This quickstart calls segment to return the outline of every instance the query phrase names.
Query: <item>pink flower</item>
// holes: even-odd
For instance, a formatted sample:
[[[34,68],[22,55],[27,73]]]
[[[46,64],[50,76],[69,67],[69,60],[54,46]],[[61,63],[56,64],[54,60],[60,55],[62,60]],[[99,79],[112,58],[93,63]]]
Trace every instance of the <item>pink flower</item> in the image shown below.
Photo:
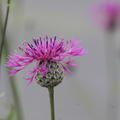
[[[105,2],[107,3],[103,3],[99,5],[96,5],[93,10],[93,16],[95,21],[101,25],[102,25],[102,27],[109,30],[114,30],[112,29],[116,28],[117,25],[120,24],[120,5],[119,3],[111,2]]]
[[[30,64],[35,62],[36,66],[29,72],[29,78],[26,79],[30,81],[30,84],[33,80],[38,70],[40,71],[38,72],[46,73],[47,71],[46,64],[50,61],[54,61],[59,62],[65,71],[69,71],[69,70],[65,65],[75,66],[74,61],[69,59],[70,60],[65,59],[71,56],[72,57],[77,56],[81,56],[85,54],[86,52],[81,46],[80,48],[77,40],[72,41],[70,40],[69,40],[66,42],[62,39],[55,37],[57,36],[48,38],[48,36],[44,37],[36,38],[33,38],[33,44],[26,42],[23,43],[23,47],[19,47],[19,48],[22,52],[22,55],[17,54],[15,53],[9,57],[9,59],[6,65],[7,67],[11,67],[13,69],[10,71],[10,75],[12,76],[16,74],[18,72],[22,70],[27,66]]]

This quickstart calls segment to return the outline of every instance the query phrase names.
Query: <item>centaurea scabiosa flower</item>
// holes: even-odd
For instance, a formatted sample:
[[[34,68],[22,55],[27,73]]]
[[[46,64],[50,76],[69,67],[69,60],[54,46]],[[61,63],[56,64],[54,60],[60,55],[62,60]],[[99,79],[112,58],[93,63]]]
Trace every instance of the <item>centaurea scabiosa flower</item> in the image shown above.
[[[118,98],[117,94],[117,86],[119,78],[118,77],[119,75],[117,74],[119,73],[117,70],[117,65],[116,63],[118,55],[116,51],[117,50],[116,45],[116,41],[114,40],[115,30],[118,28],[116,27],[120,27],[120,3],[118,3],[112,0],[95,6],[93,13],[94,13],[94,20],[98,23],[106,30],[105,33],[104,47],[106,56],[106,62],[107,68],[108,80],[110,81],[109,88],[108,96],[109,102],[108,112],[111,113],[107,116],[109,116],[109,120],[113,120],[116,119],[116,114],[112,108],[114,108],[113,107],[117,109],[118,103],[113,101],[113,98],[116,102]],[[110,88],[112,88],[116,88],[113,93],[113,89]]]
[[[16,53],[12,54],[14,55],[9,56],[9,60],[6,65],[8,66],[6,67],[10,67],[13,69],[9,72],[11,76],[22,70],[27,66],[35,62],[36,64],[36,66],[30,72],[31,77],[25,78],[30,81],[28,82],[30,83],[32,82],[34,78],[35,78],[40,85],[46,87],[51,86],[55,86],[62,81],[64,72],[64,70],[69,72],[69,70],[65,65],[75,66],[74,61],[73,59],[69,59],[67,60],[68,57],[80,56],[85,54],[87,52],[83,49],[84,48],[79,46],[79,41],[77,40],[68,40],[65,42],[63,38],[59,38],[55,36],[56,37],[52,37],[44,36],[46,37],[33,38],[33,43],[24,42],[22,47],[19,47],[19,48],[22,52],[22,54],[20,55]]]
[[[110,1],[111,2],[107,2],[94,6],[93,12],[93,16],[96,22],[98,23],[104,28],[108,30],[113,30],[118,26],[116,25],[120,25],[120,3],[118,3]]]
[[[66,59],[70,57],[71,57],[84,55],[86,52],[83,48],[78,45],[79,41],[77,40],[67,40],[65,43],[64,39],[56,37],[52,37],[44,36],[46,37],[34,38],[33,39],[33,43],[24,42],[23,47],[19,47],[19,48],[22,52],[22,55],[17,54],[17,53],[12,55],[9,57],[9,61],[7,62],[7,66],[13,68],[10,72],[10,75],[14,75],[18,72],[24,69],[25,67],[34,62],[36,63],[36,66],[30,72],[31,77],[27,78],[27,81],[28,79],[30,84],[33,80],[35,78],[38,84],[39,84],[43,87],[47,87],[49,92],[50,99],[51,113],[51,120],[55,120],[54,101],[54,87],[60,83],[63,79],[64,75],[64,71],[68,71],[69,73],[69,70],[65,65],[75,66],[76,64],[72,63],[75,61],[72,59]]]

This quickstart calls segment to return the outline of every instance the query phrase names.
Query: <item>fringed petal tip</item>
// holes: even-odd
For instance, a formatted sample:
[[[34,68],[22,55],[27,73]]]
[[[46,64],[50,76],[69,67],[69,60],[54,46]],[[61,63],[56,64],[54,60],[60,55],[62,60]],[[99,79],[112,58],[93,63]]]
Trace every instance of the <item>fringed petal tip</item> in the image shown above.
[[[67,67],[63,65],[62,64],[62,68],[65,69],[63,70],[69,73],[71,73],[70,69]]]
[[[83,48],[81,52],[81,56],[82,55],[88,54],[88,50],[87,50]]]
[[[29,81],[27,85],[30,85],[34,79],[38,69],[38,65],[36,65],[36,66],[33,70],[29,70],[26,75],[27,76],[31,76],[29,77],[24,78],[25,80]]]
[[[28,73],[30,77],[25,77],[23,78],[28,81],[27,84],[27,86],[31,85],[34,79],[35,75],[31,75],[31,77],[30,74],[28,72],[27,75],[28,76]]]
[[[19,68],[21,69],[14,69],[10,70],[9,74],[7,75],[12,76],[13,76],[18,72],[22,70],[24,68]]]
[[[33,79],[31,78],[26,78],[24,79],[28,81],[27,86],[31,85],[33,81]]]
[[[70,60],[66,62],[63,63],[68,65],[71,66],[78,66],[78,64],[76,64],[75,65],[74,60]]]

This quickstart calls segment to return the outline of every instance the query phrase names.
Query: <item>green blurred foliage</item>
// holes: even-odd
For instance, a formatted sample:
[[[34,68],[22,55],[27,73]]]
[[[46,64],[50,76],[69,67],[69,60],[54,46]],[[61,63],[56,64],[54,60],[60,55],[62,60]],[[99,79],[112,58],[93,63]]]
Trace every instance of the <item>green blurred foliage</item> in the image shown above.
[[[14,107],[12,107],[8,115],[7,120],[17,120],[17,115],[16,111]]]
[[[0,119],[1,120],[17,120],[17,113],[14,107],[12,107],[9,112],[6,118],[5,119],[1,118]]]

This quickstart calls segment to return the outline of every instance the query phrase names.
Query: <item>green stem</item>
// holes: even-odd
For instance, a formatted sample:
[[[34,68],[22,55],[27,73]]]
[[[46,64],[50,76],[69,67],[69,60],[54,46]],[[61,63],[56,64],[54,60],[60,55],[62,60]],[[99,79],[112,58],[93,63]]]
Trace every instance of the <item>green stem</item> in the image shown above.
[[[7,8],[5,20],[4,24],[2,24],[2,18],[0,15],[0,30],[2,38],[1,36],[0,54],[0,65],[1,63],[3,48],[4,50],[6,55],[8,55],[10,50],[9,47],[9,46],[6,39],[6,32],[7,26],[9,15],[10,8],[11,0],[8,0],[7,3]],[[11,89],[14,102],[15,107],[17,114],[17,120],[23,120],[21,106],[19,99],[18,92],[15,81],[15,78],[13,77],[9,77],[9,82]],[[0,9],[1,14],[3,13],[1,11],[3,10]]]
[[[50,87],[48,88],[50,100],[51,113],[51,120],[55,120],[55,115],[54,102],[54,87]]]
[[[0,49],[0,60],[1,62],[3,48],[4,45],[6,32],[8,20],[9,16],[10,6],[11,0],[8,0],[7,3],[7,9],[6,13],[5,22],[3,28],[2,39]]]
[[[10,83],[13,96],[15,107],[17,114],[17,120],[23,120],[22,112],[21,109],[21,105],[20,104],[18,92],[16,86],[15,79],[11,77],[8,79],[10,79],[9,82]]]

